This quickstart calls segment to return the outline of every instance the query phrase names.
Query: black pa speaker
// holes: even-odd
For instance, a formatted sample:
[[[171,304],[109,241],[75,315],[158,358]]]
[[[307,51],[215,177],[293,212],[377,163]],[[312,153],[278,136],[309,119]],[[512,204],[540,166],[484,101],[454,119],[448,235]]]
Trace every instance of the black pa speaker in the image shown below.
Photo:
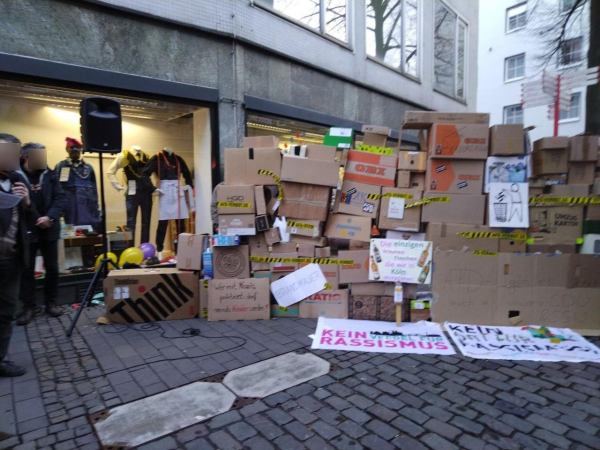
[[[121,151],[122,145],[122,120],[120,103],[112,99],[100,97],[90,97],[82,100],[80,107],[80,118],[81,132],[84,152],[117,153]]]

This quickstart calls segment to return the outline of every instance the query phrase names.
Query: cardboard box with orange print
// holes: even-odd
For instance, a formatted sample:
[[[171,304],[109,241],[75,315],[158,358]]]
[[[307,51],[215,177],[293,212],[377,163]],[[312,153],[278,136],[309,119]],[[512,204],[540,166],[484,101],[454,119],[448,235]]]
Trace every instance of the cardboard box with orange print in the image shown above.
[[[488,157],[489,143],[489,129],[487,125],[469,124],[445,124],[437,123],[432,126],[428,139],[429,158],[484,160]]]
[[[484,177],[484,161],[462,160],[434,159],[429,159],[426,175],[426,190],[433,193],[478,194],[482,193]]]
[[[354,150],[350,150],[344,176],[344,180],[380,186],[394,187],[395,183],[397,162],[399,157],[395,156],[383,155]]]

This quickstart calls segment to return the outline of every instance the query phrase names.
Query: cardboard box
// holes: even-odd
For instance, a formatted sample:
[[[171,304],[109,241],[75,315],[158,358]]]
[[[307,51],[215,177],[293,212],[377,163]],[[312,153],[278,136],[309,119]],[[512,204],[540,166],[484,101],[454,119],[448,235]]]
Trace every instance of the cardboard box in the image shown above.
[[[505,156],[522,155],[525,153],[524,144],[524,129],[522,124],[505,124],[503,125],[495,125],[489,128],[490,136],[490,156]]]
[[[202,253],[208,248],[209,242],[209,236],[206,234],[195,234],[183,233],[179,235],[177,251],[177,268],[181,270],[191,270],[200,271],[202,268]]]
[[[423,111],[406,111],[404,114],[402,128],[409,129],[423,129],[431,127],[434,123],[459,124],[483,124],[489,126],[490,114],[478,113],[439,112]]]
[[[347,128],[333,127],[328,130],[324,139],[324,145],[331,146],[335,147],[339,149],[348,149],[353,147],[354,137],[354,130],[351,128]]]
[[[560,136],[558,137],[547,137],[536,140],[533,144],[533,150],[536,151],[542,150],[563,149],[567,149],[569,145],[569,138]]]
[[[441,222],[461,224],[483,225],[485,216],[486,195],[470,195],[444,194],[442,196],[451,198],[449,202],[436,202],[423,205],[422,216],[421,218],[422,222]],[[432,193],[426,192],[423,198],[440,197],[441,193]]]
[[[331,214],[328,219],[324,235],[328,237],[333,237],[356,240],[364,242],[369,242],[371,233],[372,220],[367,217],[352,216],[341,214]]]
[[[409,187],[410,189],[425,190],[426,188],[426,174],[422,173],[410,172],[410,178]]]
[[[401,204],[407,204],[415,202],[422,199],[422,191],[410,189],[383,188],[382,193],[381,206],[378,219],[378,228],[382,230],[415,231],[419,231],[421,222],[421,206],[403,209]],[[412,197],[408,199],[400,199],[384,196],[387,194],[400,194]],[[403,210],[403,219],[398,219],[393,216],[402,211]]]
[[[180,271],[175,268],[146,268],[142,269],[127,269],[110,271],[103,284],[107,320],[116,323],[131,323],[152,322],[166,320],[191,319],[197,316],[199,308],[198,275],[191,271]]]
[[[550,186],[558,184],[559,185],[567,185],[567,175],[565,172],[564,174],[546,175],[528,179],[528,183],[530,187],[542,187]]]
[[[401,188],[405,188],[405,189],[410,187],[411,173],[411,172],[404,170],[400,170],[397,172],[396,183],[396,187]]]
[[[322,316],[329,318],[340,318],[344,319],[348,318],[348,289],[343,290],[339,290],[323,291],[308,297],[300,302],[299,313],[299,318],[317,318]]]
[[[354,150],[350,150],[344,176],[344,180],[380,186],[386,186],[393,187],[395,182],[397,162],[398,156],[381,155]]]
[[[378,197],[381,193],[381,187],[367,184],[353,182],[344,180],[341,189],[337,190],[333,212],[359,216],[370,217],[372,218],[377,217],[380,201]],[[369,198],[369,196],[376,196],[376,198]]]
[[[353,240],[348,240],[348,250],[360,250],[369,249],[370,247],[370,242],[366,242]]]
[[[252,137],[244,137],[243,142],[243,148],[275,148],[279,146],[279,139],[275,136],[254,136]]]
[[[238,185],[219,185],[216,187],[217,191],[217,211],[219,215],[234,214],[253,214],[256,212],[255,203],[255,190],[254,186]],[[257,188],[262,189],[262,187]]]
[[[532,176],[535,177],[548,174],[560,174],[568,172],[568,153],[566,148],[560,148],[558,149],[550,149],[533,151],[530,156],[532,171]]]
[[[588,197],[590,189],[590,186],[586,184],[570,184],[566,185],[554,185],[550,187],[550,192],[552,196],[563,197]]]
[[[459,194],[479,194],[483,193],[484,171],[485,161],[435,159],[429,159],[426,180],[427,190],[433,192],[438,192],[442,194],[450,193]]]
[[[430,158],[447,159],[455,159],[484,160],[488,157],[489,137],[489,129],[487,125],[483,124],[454,124],[434,123],[431,128],[428,137],[428,150]]]
[[[600,220],[600,205],[588,205],[585,209],[585,219],[587,219]]]
[[[291,235],[290,241],[299,245],[308,245],[316,247],[324,247],[327,243],[327,238],[323,237],[316,238],[312,238],[304,236],[296,235]]]
[[[301,183],[320,186],[337,187],[339,179],[339,163],[333,160],[329,161],[284,155],[281,170],[281,180],[289,182]]]
[[[414,232],[387,230],[385,233],[385,238],[388,239],[406,240],[417,241],[422,241],[426,240],[425,233],[418,232]]]
[[[350,287],[350,291],[352,296],[392,296],[393,298],[395,285],[394,283],[375,282],[361,283],[355,283],[353,282]]]
[[[299,257],[304,258],[313,258],[315,254],[315,247],[307,244],[302,244],[297,246],[298,248],[298,253]]]
[[[395,321],[395,307],[393,299],[393,296],[385,296],[351,295],[349,303],[349,318],[357,320],[362,320],[385,321],[391,322]]]
[[[582,227],[584,206],[531,206],[529,210],[530,222],[529,233],[529,237],[535,239],[536,242],[552,244],[572,244],[582,235]]]
[[[268,320],[270,317],[270,282],[268,278],[251,278],[239,279],[230,279],[210,280],[209,285],[208,308],[208,321],[258,320]]]
[[[248,278],[250,276],[249,253],[249,249],[248,245],[242,245],[235,247],[213,247],[213,273],[214,279]]]
[[[279,177],[281,176],[281,154],[279,148],[228,148],[224,149],[225,185],[273,185],[274,181],[272,177],[268,175],[259,175],[259,170],[267,170]]]
[[[255,186],[254,189],[255,200],[256,216],[264,216],[268,214],[267,203],[266,205],[265,191],[264,193],[265,188],[262,186]]]
[[[591,135],[587,136],[574,136],[569,139],[568,147],[569,149],[569,161],[586,162],[596,162],[598,159],[598,150],[599,136],[595,135]]]
[[[288,242],[286,243],[279,243],[275,245],[272,246],[272,253],[292,253],[297,251],[297,244],[292,242]]]
[[[292,272],[300,268],[297,262],[283,262],[274,262],[270,263],[270,268],[271,272]],[[288,253],[272,253],[269,257],[276,258],[290,258],[295,259],[299,258],[298,252],[292,252]]]
[[[311,238],[316,238],[321,236],[323,227],[323,223],[318,221],[309,220],[292,218],[287,217],[286,220],[287,227],[286,228],[286,233],[296,235],[305,236]]]
[[[278,214],[287,217],[299,217],[308,220],[326,221],[331,201],[331,189],[327,187],[295,183],[287,183],[282,183],[283,193],[283,199]]]
[[[506,156],[502,157],[492,156],[487,158],[485,168],[485,177],[484,192],[489,193],[489,182],[508,183],[523,183],[527,182],[528,163],[528,158],[525,156]]]
[[[424,240],[433,242],[433,248],[441,250],[466,251],[482,250],[494,252],[499,252],[499,238],[469,238],[461,236],[459,233],[486,233],[498,231],[482,225],[470,225],[447,223],[430,222],[427,226],[426,236]]]
[[[339,251],[338,254],[338,258],[342,260],[351,260],[355,263],[351,266],[345,266],[341,265],[339,268],[339,281],[341,284],[356,283],[369,283],[369,249],[363,250]]]
[[[203,280],[202,278],[199,282],[199,317],[204,318],[208,318],[208,296],[209,280]]]
[[[527,252],[532,253],[545,253],[543,254],[552,253],[557,253],[572,254],[576,253],[577,244],[553,244],[535,243],[527,244]]]
[[[306,156],[308,159],[320,161],[335,161],[336,158],[337,148],[334,146],[318,145],[312,144],[306,146]]]
[[[280,233],[278,228],[272,228],[265,231],[264,232],[265,239],[268,245],[273,245],[277,243],[281,242],[281,240]]]
[[[314,257],[319,258],[330,258],[331,256],[331,248],[329,247],[317,248],[319,247],[315,247],[313,248],[314,252]]]
[[[392,130],[388,127],[371,125],[362,125],[363,139],[363,145],[382,147],[387,147],[387,138],[390,134]]]
[[[411,171],[418,172],[426,172],[427,152],[423,151],[400,151],[398,161],[398,169]]]
[[[339,289],[339,266],[335,264],[318,264],[330,287],[324,290],[335,290]],[[309,263],[300,263],[299,268],[306,267]]]
[[[592,193],[595,195],[600,195],[600,178],[596,177],[594,180],[594,183],[592,187]]]
[[[568,177],[568,184],[578,184],[593,185],[595,181],[595,162],[569,162]]]
[[[526,241],[522,240],[499,239],[499,252],[504,253],[523,253],[527,251],[527,246]]]
[[[260,262],[250,261],[251,272],[270,271],[271,267],[270,263],[266,262]],[[259,252],[251,253],[251,256],[262,257],[266,258],[270,257],[270,253],[268,251],[264,252]]]
[[[269,251],[267,242],[264,234],[261,233],[254,236],[248,237],[249,251],[250,255],[254,255],[258,253],[263,253]]]
[[[219,234],[226,236],[232,236],[236,235],[243,236],[247,236],[256,235],[256,231],[255,218],[254,214],[232,214],[228,215],[218,215],[219,225],[218,230]]]

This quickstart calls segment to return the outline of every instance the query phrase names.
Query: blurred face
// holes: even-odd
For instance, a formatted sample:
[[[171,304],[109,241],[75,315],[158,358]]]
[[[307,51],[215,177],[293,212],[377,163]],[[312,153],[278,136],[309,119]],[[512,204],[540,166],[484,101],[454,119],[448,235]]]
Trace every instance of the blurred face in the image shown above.
[[[0,140],[0,171],[13,171],[19,169],[20,149],[20,145],[16,143],[9,142],[4,140]]]
[[[42,170],[47,168],[47,156],[46,147],[38,148],[29,149],[28,154],[24,159],[25,159],[24,165],[27,170],[33,171]]]
[[[69,156],[72,160],[79,160],[81,156],[81,148],[75,144],[69,144],[71,145],[67,145],[66,150]]]

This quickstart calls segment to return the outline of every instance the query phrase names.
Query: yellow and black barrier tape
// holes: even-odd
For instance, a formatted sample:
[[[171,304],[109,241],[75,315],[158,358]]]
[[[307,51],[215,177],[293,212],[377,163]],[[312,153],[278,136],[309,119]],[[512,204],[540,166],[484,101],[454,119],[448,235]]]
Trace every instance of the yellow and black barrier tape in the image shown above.
[[[600,204],[600,197],[530,197],[529,202],[531,204]]]
[[[354,265],[354,260],[344,260],[325,258],[293,258],[271,257],[254,256],[250,256],[250,262],[273,263],[313,263],[327,265],[335,265],[350,266]]]
[[[258,172],[259,175],[267,175],[271,177],[274,181],[278,187],[278,191],[279,191],[277,199],[281,202],[283,197],[283,191],[280,177],[271,171],[264,169],[259,169]]]
[[[499,253],[485,250],[474,250],[473,253],[474,255],[479,256],[492,256],[496,257],[499,256]]]
[[[331,284],[327,283],[325,283],[325,285],[324,289],[329,290],[331,290],[332,286]]]
[[[420,200],[416,202],[409,204],[405,205],[405,208],[409,208],[424,205],[430,203],[443,203],[448,202],[450,201],[450,197],[446,196],[441,196],[439,197],[432,197]]]
[[[236,202],[226,201],[222,201],[217,203],[218,208],[219,207],[234,208],[249,209],[252,207],[252,203],[248,202]]]
[[[287,226],[293,228],[298,228],[302,229],[313,230],[315,229],[315,225],[307,223],[292,221],[287,221]]]
[[[522,233],[511,233],[489,232],[460,232],[456,234],[469,239],[478,238],[501,239],[519,240],[523,241],[527,240],[527,235]]]
[[[414,198],[412,194],[397,193],[387,193],[385,194],[368,194],[367,197],[368,200],[376,200],[382,198],[397,198],[410,199]]]
[[[362,144],[362,145],[357,146],[357,150],[365,152],[383,155],[389,156],[393,156],[395,151],[391,148],[376,146],[374,146]]]

